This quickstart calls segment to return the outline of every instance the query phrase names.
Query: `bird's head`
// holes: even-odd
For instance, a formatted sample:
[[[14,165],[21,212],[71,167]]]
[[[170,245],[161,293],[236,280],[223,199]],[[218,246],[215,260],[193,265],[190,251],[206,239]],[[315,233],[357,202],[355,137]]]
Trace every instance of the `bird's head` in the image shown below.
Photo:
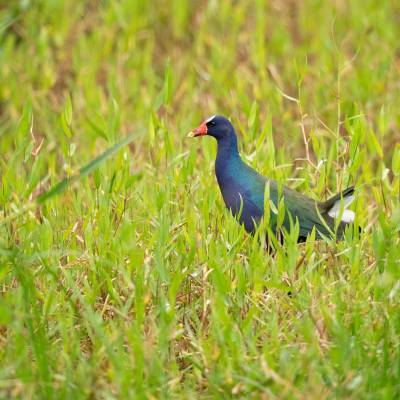
[[[235,135],[234,129],[231,123],[226,117],[218,115],[214,115],[202,122],[199,127],[195,129],[188,134],[189,137],[194,137],[207,135],[212,136],[218,140],[230,138],[234,137]]]

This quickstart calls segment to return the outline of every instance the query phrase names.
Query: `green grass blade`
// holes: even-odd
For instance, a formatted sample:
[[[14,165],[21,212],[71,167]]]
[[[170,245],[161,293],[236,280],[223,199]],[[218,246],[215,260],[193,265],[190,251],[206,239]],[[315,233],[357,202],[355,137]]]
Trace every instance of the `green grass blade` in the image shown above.
[[[138,137],[138,134],[133,134],[128,136],[124,139],[117,143],[113,146],[105,151],[99,156],[94,159],[88,163],[80,169],[78,174],[74,176],[64,179],[51,188],[46,192],[42,194],[37,198],[37,203],[42,204],[51,198],[61,193],[72,183],[86,176],[93,171],[98,168],[109,158],[115,154],[119,150],[130,143],[136,138]]]

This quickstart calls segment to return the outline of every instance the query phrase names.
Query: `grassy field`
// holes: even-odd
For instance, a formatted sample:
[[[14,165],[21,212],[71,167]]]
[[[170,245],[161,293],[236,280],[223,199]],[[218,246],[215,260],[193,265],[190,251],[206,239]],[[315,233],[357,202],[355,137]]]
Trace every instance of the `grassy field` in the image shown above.
[[[316,399],[398,399],[400,395],[400,3],[393,0],[280,1],[218,0],[97,1],[15,0],[0,4],[0,398],[74,399],[193,398]],[[214,175],[215,142],[212,138],[186,139],[186,132],[214,113],[228,115],[237,129],[240,149],[247,162],[264,174],[317,199],[324,199],[354,183],[357,187],[356,222],[364,231],[339,243],[310,241],[296,246],[294,231],[274,255],[266,253],[258,238],[249,236],[226,211]],[[109,148],[115,152],[82,169]],[[64,178],[70,178],[48,195],[43,194]],[[129,135],[130,144],[112,148]]]

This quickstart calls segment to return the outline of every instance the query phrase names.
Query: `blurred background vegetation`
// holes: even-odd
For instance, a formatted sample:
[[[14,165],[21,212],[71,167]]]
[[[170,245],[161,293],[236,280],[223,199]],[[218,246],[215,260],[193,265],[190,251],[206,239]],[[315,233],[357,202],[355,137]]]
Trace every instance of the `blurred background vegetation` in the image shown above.
[[[398,398],[400,394],[399,313],[400,78],[400,5],[399,1],[237,0],[104,1],[15,0],[0,2],[0,361],[0,396],[6,398],[228,398]],[[258,170],[320,200],[353,183],[358,186],[357,216],[365,232],[340,244],[320,244],[310,241],[304,246],[289,245],[272,257],[242,231],[225,211],[213,173],[215,143],[209,139],[186,141],[186,132],[208,116],[218,113],[228,116],[238,130],[241,153]],[[33,201],[54,183],[77,172],[79,168],[133,131],[138,138],[89,176],[39,208]]]

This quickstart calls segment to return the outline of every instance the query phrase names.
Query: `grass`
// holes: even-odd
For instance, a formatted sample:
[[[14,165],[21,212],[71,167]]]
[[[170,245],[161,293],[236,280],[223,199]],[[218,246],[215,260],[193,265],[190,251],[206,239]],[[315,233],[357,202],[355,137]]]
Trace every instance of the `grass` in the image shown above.
[[[94,1],[19,0],[0,7],[0,106],[0,398],[134,398],[395,399],[400,397],[400,238],[400,176],[399,5],[394,1],[255,1]],[[241,153],[259,171],[315,198],[324,199],[353,183],[357,186],[356,221],[364,231],[339,243],[309,241],[296,246],[294,231],[274,256],[266,253],[257,238],[249,237],[224,208],[213,171],[215,144],[211,138],[186,140],[185,134],[207,116],[218,113],[229,116],[239,132]],[[118,148],[131,133],[135,136],[129,145]]]

